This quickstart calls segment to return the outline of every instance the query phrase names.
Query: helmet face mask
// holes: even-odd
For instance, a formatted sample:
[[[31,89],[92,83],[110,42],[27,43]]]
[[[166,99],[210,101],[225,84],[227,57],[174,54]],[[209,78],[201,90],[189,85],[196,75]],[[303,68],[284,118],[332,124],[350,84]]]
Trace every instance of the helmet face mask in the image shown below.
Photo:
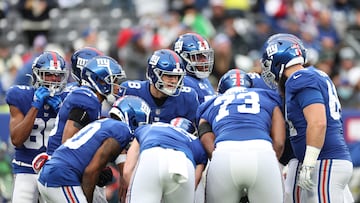
[[[159,70],[161,69],[156,68],[154,71],[155,74],[158,79],[159,80],[155,83],[155,87],[160,91],[167,95],[171,96],[175,96],[179,94],[181,89],[183,86],[183,79],[185,74],[181,74],[164,71]],[[177,82],[175,83],[167,82],[165,78],[164,80],[165,77],[170,77],[172,76],[176,76],[177,78]]]
[[[102,95],[111,103],[115,101],[115,99],[125,94],[125,88],[120,85],[126,77],[125,71],[122,68],[115,60],[110,57],[106,56],[98,56],[88,61],[88,62],[82,71],[82,84],[88,86]]]
[[[169,96],[175,96],[179,95],[183,86],[183,79],[186,73],[182,59],[173,51],[168,49],[163,49],[154,52],[153,54],[148,60],[147,77],[150,81],[150,83],[154,85],[156,89]],[[173,79],[177,77],[177,80]]]
[[[195,33],[186,33],[188,34],[181,35],[176,41],[174,45],[174,51],[180,55],[184,61],[186,68],[187,73],[194,76],[198,78],[207,78],[211,73],[213,69],[214,59],[214,50],[210,47],[208,42],[201,36]]]
[[[58,53],[54,52],[47,51],[42,54],[35,59],[32,65],[32,73],[33,85],[36,89],[41,86],[47,87],[50,91],[51,95],[57,94],[62,92],[65,87],[67,83],[68,75],[65,65],[65,60]]]

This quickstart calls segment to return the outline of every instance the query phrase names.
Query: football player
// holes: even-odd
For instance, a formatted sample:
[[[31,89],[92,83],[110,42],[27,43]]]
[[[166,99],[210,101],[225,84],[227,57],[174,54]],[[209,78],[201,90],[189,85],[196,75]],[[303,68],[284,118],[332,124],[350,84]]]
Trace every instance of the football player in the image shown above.
[[[50,132],[55,126],[55,119],[63,100],[66,95],[63,90],[66,85],[67,77],[67,72],[65,66],[65,62],[62,56],[55,52],[49,51],[43,53],[36,58],[32,65],[32,86],[14,86],[9,89],[6,96],[6,101],[10,109],[10,122],[9,126],[11,141],[15,148],[15,156],[13,162],[13,171],[15,178],[12,202],[29,202],[38,203],[39,199],[39,193],[36,184],[37,175],[32,167],[32,161],[36,155],[40,154],[46,151]]]
[[[192,88],[183,86],[183,79],[186,73],[183,61],[174,51],[167,49],[156,50],[148,59],[147,74],[148,81],[138,81],[134,80],[130,81],[126,81],[122,84],[126,89],[126,95],[134,95],[143,98],[149,105],[151,109],[151,114],[152,122],[164,122],[169,123],[174,117],[183,117],[194,122],[195,120],[195,113],[198,107],[199,103],[196,92]]]
[[[211,160],[208,167],[205,198],[208,203],[223,202],[239,202],[245,189],[250,202],[283,202],[282,176],[278,164],[278,160],[282,154],[285,140],[285,124],[281,108],[281,99],[277,93],[273,91],[257,88],[247,88],[252,86],[252,82],[248,75],[239,69],[232,69],[222,76],[218,85],[218,91],[219,95],[200,105],[198,112],[199,126],[199,134],[201,141]],[[264,186],[271,184],[271,190]],[[222,174],[220,179],[218,174]]]
[[[285,117],[289,126],[290,134],[290,141],[296,159],[289,162],[289,167],[285,185],[285,202],[300,200],[306,202],[344,202],[345,197],[350,199],[347,185],[351,177],[353,168],[349,151],[343,137],[343,131],[341,115],[341,105],[337,96],[336,89],[331,79],[323,72],[313,67],[304,68],[305,59],[302,55],[301,47],[293,34],[291,38],[275,34],[268,39],[264,44],[262,55],[262,76],[269,87],[278,88],[285,98]],[[348,202],[354,200],[345,200]]]
[[[133,136],[132,132],[138,125],[148,124],[150,114],[148,105],[141,98],[129,97],[126,96],[113,107],[114,109],[111,114],[111,118],[106,118],[94,121],[83,128],[71,138],[65,141],[52,155],[51,159],[47,161],[40,172],[38,180],[38,185],[40,192],[44,197],[47,202],[56,202],[60,203],[67,202],[93,202],[93,195],[95,187],[99,180],[99,175],[108,162],[114,161],[120,153],[129,143]],[[120,103],[125,103],[129,105],[117,105]]]
[[[209,42],[205,38],[200,35],[196,33],[187,33],[179,36],[176,40],[172,49],[183,59],[187,74],[184,78],[184,86],[188,86],[194,89],[197,93],[200,104],[207,100],[215,95],[215,91],[208,78],[212,71],[214,64],[214,50],[210,46]]]
[[[204,149],[199,140],[191,131],[195,129],[192,122],[184,118],[177,118],[170,122],[173,124],[158,122],[137,128],[134,133],[135,137],[128,151],[127,157],[124,168],[124,176],[129,185],[126,202],[130,203],[133,202],[151,203],[155,202],[174,203],[194,202],[195,189],[200,180],[202,172],[207,162],[207,157]]]
[[[82,72],[82,86],[71,91],[67,96],[58,114],[56,122],[56,127],[52,130],[49,139],[47,154],[51,156],[55,149],[63,143],[67,139],[71,137],[84,126],[100,117],[102,101],[107,100],[112,104],[115,100],[123,91],[119,84],[126,78],[125,72],[119,64],[113,59],[107,56],[97,56],[88,61]]]

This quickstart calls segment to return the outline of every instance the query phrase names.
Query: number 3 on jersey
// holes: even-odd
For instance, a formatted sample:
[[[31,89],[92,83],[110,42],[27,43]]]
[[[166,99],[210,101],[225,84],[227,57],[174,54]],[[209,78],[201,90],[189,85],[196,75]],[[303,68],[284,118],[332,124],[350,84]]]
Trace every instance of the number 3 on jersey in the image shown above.
[[[219,111],[217,116],[216,117],[216,122],[229,115],[230,114],[228,107],[236,98],[237,102],[237,112],[241,113],[245,113],[256,114],[260,112],[260,110],[259,95],[255,92],[245,92],[247,93],[242,93],[225,95],[219,96],[219,97],[215,99],[214,104],[215,106],[220,105]]]

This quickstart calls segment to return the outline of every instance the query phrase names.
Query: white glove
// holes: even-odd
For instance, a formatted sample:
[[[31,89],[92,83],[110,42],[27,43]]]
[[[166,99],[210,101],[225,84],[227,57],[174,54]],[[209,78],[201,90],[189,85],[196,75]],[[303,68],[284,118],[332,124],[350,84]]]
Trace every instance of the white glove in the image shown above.
[[[300,170],[299,176],[298,179],[298,185],[303,189],[308,190],[312,190],[312,189],[315,185],[315,184],[312,180],[312,176],[314,169],[314,167],[312,166],[305,166],[303,165]]]
[[[317,159],[320,153],[320,149],[312,146],[307,145],[305,154],[302,166],[301,167],[298,178],[298,180],[297,184],[303,189],[308,190],[313,190],[311,189],[315,186],[315,182],[312,179],[312,178],[316,164]]]

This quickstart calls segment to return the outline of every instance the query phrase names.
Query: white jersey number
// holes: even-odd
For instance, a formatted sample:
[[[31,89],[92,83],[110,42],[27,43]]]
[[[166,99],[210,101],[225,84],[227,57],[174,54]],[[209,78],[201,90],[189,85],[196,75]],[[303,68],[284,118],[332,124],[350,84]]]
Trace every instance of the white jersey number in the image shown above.
[[[44,146],[47,147],[49,135],[51,130],[54,126],[55,122],[55,118],[51,118],[46,122],[41,118],[36,118],[35,120],[33,129],[28,139],[24,142],[24,146],[29,149],[39,149]]]
[[[77,133],[71,138],[67,140],[63,145],[71,149],[77,149],[87,142],[101,127],[101,122],[94,122],[86,126]]]
[[[260,112],[260,105],[259,100],[260,102],[259,95],[255,92],[245,92],[247,93],[243,93],[224,95],[220,96],[214,100],[214,106],[221,105],[217,116],[216,117],[216,121],[218,121],[225,117],[229,115],[228,105],[235,99],[243,99],[244,103],[237,106],[237,112],[241,113],[245,113],[256,114]]]

